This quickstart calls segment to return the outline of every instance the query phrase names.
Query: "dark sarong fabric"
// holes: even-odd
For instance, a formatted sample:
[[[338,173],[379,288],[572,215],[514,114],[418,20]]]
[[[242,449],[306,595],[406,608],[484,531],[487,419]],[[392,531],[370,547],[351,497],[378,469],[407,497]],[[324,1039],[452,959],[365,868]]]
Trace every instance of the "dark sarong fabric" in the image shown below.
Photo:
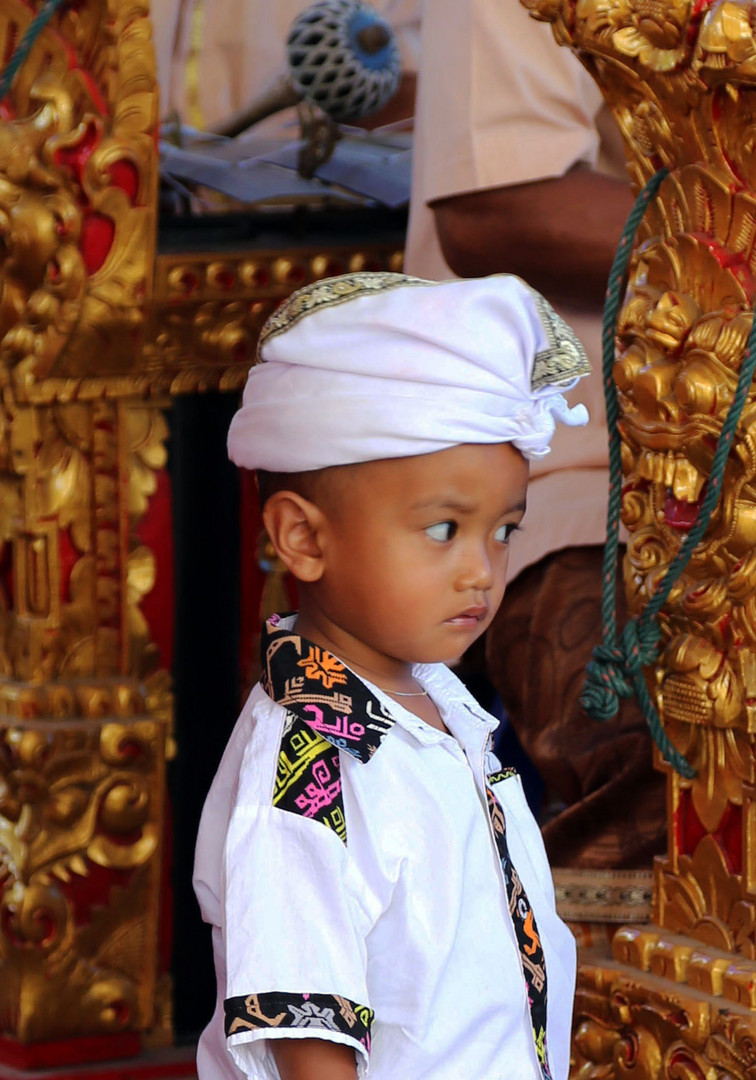
[[[500,610],[488,632],[487,659],[490,678],[503,701],[522,746],[540,772],[545,784],[543,835],[552,866],[589,869],[650,868],[653,856],[664,852],[666,839],[665,779],[652,768],[652,741],[635,699],[623,702],[617,719],[603,725],[587,716],[579,703],[586,666],[601,635],[601,547],[583,547],[556,552],[523,571],[508,588]],[[621,596],[620,617],[623,625],[626,614]]]

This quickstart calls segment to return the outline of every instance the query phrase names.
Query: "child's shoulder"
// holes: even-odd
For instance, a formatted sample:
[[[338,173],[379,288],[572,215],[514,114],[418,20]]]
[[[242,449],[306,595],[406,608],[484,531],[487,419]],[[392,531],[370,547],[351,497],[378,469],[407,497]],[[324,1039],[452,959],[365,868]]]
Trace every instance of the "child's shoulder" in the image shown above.
[[[208,796],[210,801],[221,792],[226,799],[230,793],[235,799],[243,787],[246,795],[250,795],[249,786],[261,783],[263,773],[275,766],[286,715],[285,709],[273,702],[258,682],[250,693],[231,731]]]

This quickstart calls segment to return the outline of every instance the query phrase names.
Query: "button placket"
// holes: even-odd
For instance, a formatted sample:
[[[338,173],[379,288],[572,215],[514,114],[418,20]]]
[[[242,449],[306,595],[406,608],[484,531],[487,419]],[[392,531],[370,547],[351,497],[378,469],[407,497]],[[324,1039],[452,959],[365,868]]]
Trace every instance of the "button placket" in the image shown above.
[[[547,977],[545,960],[533,911],[515,867],[511,860],[506,839],[506,820],[503,809],[490,788],[485,786],[489,825],[493,841],[499,856],[508,909],[517,945],[522,975],[525,984],[532,1027],[534,1048],[538,1064],[543,1080],[552,1080],[548,1059],[546,1040],[547,1018]]]

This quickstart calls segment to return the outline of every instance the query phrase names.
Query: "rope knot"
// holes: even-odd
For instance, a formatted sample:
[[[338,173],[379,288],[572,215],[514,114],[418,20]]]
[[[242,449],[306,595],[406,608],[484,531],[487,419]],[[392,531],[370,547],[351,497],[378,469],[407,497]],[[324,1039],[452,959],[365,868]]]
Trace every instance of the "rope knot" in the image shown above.
[[[629,698],[633,695],[636,678],[641,677],[643,669],[657,659],[660,632],[655,622],[645,623],[632,618],[624,628],[620,646],[598,645],[593,652],[593,658],[589,664],[581,702],[586,711],[597,720],[606,721],[616,716],[619,706],[619,700]]]
[[[624,655],[621,649],[600,645],[593,649],[593,658],[588,664],[586,678],[580,703],[589,715],[600,721],[608,721],[617,714],[620,698],[629,698],[633,692],[632,683],[627,674]]]
[[[643,670],[657,659],[661,634],[655,618],[669,596],[672,586],[703,536],[718,497],[726,459],[731,447],[731,440],[756,369],[756,316],[749,339],[747,355],[742,364],[737,387],[714,457],[710,481],[695,524],[684,540],[640,618],[633,618],[624,629],[618,647],[615,605],[615,588],[621,501],[622,466],[619,426],[619,400],[613,377],[617,325],[621,294],[628,270],[633,238],[651,200],[669,172],[664,166],[647,183],[637,199],[628,219],[609,276],[602,331],[602,361],[609,440],[610,481],[607,520],[607,537],[603,566],[602,615],[604,644],[596,649],[589,664],[581,703],[587,712],[597,720],[609,720],[617,714],[620,699],[635,693],[653,739],[667,762],[683,776],[692,778],[694,770],[671,742],[665,732],[646,683]]]

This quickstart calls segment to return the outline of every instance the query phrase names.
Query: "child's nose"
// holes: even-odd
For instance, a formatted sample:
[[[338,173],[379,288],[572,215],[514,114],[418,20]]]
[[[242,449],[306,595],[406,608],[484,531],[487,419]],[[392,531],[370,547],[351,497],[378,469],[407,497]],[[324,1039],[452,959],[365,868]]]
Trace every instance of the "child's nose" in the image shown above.
[[[459,577],[459,586],[461,590],[468,589],[486,590],[491,588],[493,583],[493,576],[492,561],[486,547],[482,546],[469,549]]]

